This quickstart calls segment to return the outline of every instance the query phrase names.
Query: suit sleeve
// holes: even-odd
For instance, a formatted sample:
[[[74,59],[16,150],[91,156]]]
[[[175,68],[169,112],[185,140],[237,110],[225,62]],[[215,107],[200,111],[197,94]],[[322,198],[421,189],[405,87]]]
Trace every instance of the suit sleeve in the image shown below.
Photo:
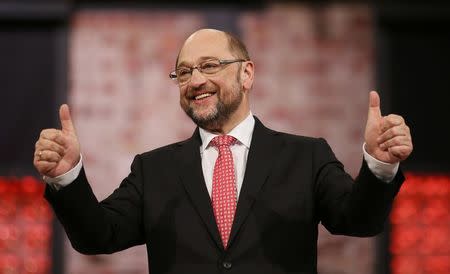
[[[386,220],[390,212],[394,198],[398,192],[404,179],[403,173],[399,170],[391,183],[387,184],[375,177],[368,167],[364,160],[357,177],[354,181],[350,175],[345,172],[342,164],[336,158],[330,147],[324,139],[319,139],[315,145],[313,159],[316,177],[315,178],[315,184],[316,206],[318,209],[320,221],[331,233],[362,237],[369,236],[374,236],[382,231]]]
[[[53,208],[56,215],[62,224],[73,247],[78,251],[85,254],[107,254],[122,250],[132,246],[144,243],[142,220],[142,194],[143,188],[142,181],[142,166],[140,157],[137,154],[131,166],[131,172],[122,182],[118,188],[107,198],[99,203],[96,198],[88,182],[83,168],[75,181],[56,192],[52,187],[47,186],[45,192],[45,197],[49,202]]]

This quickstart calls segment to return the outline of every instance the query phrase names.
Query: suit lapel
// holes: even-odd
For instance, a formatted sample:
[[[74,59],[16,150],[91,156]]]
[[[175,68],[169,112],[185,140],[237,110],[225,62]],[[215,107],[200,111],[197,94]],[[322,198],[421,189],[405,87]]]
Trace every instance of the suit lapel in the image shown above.
[[[176,159],[179,163],[180,179],[195,208],[206,226],[209,233],[219,249],[223,250],[223,246],[221,240],[215,220],[210,198],[206,186],[201,165],[200,149],[201,141],[198,128],[197,128],[192,137],[184,142],[179,143],[178,155]]]
[[[244,179],[239,197],[238,203],[229,241],[229,246],[230,248],[240,228],[244,222],[259,191],[265,182],[267,177],[270,173],[272,166],[275,161],[277,155],[281,149],[282,142],[279,140],[282,138],[276,138],[277,132],[267,129],[255,116],[255,124],[250,149],[248,155]]]
[[[265,182],[270,172],[276,156],[281,149],[281,138],[276,138],[277,132],[267,129],[255,116],[255,125],[250,149],[248,155],[244,179],[240,193],[235,216],[228,245],[230,248],[240,228],[244,222],[259,191]],[[176,156],[176,160],[179,164],[179,177],[190,199],[205,225],[210,235],[220,250],[224,250],[215,219],[209,195],[206,186],[201,165],[200,148],[201,142],[198,127],[192,137],[185,141],[178,144],[179,148]]]

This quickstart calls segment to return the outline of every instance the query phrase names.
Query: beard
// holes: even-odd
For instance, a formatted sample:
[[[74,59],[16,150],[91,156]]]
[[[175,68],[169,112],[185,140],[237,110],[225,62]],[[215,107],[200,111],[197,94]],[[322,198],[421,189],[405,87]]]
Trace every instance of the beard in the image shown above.
[[[242,101],[243,96],[242,92],[239,91],[234,93],[231,101],[226,103],[218,97],[218,101],[215,106],[213,110],[209,114],[202,116],[197,115],[194,109],[191,105],[185,110],[186,113],[192,120],[196,125],[202,128],[213,130],[220,129],[231,116],[238,108]]]
[[[196,111],[195,107],[189,103],[186,105],[181,104],[183,109],[187,115],[198,126],[202,128],[214,131],[221,129],[224,124],[226,123],[239,107],[243,99],[243,92],[241,88],[240,74],[237,74],[237,80],[233,86],[228,90],[220,90],[215,93],[217,97],[217,102],[211,111],[205,115],[200,115]],[[228,98],[223,98],[222,92]],[[192,93],[191,91],[186,94]]]

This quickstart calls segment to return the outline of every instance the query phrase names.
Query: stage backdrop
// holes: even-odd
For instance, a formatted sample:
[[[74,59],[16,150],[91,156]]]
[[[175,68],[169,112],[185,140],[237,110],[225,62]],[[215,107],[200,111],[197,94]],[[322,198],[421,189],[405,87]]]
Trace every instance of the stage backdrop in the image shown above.
[[[263,9],[235,12],[215,10],[202,11],[188,10],[114,10],[88,9],[78,11],[72,20],[70,40],[69,104],[72,108],[87,173],[96,196],[101,200],[113,191],[127,174],[134,155],[186,138],[192,134],[194,126],[179,107],[177,86],[167,77],[173,68],[177,52],[186,36],[201,27],[220,26],[220,18],[231,18],[223,27],[237,32],[247,45],[256,67],[255,85],[251,96],[253,112],[270,128],[296,134],[325,137],[352,176],[357,174],[362,158],[362,143],[367,110],[368,93],[373,87],[373,21],[368,7],[357,5],[338,5],[310,6],[295,4],[271,5]],[[319,246],[319,273],[348,274],[372,273],[374,261],[374,239],[361,239],[338,236],[332,236],[321,227]],[[66,240],[66,273],[76,274],[89,273],[148,273],[145,247],[136,247],[114,255],[98,256],[84,256],[75,252]]]

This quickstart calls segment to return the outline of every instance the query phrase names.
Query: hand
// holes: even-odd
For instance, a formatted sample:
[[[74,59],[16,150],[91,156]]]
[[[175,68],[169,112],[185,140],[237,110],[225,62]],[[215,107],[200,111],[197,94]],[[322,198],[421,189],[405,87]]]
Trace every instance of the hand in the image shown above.
[[[365,132],[365,149],[369,154],[378,160],[388,163],[396,163],[406,159],[409,156],[413,149],[412,140],[409,127],[405,123],[404,119],[398,115],[391,114],[387,116],[382,116],[380,109],[380,98],[376,91],[371,91],[369,95],[369,106],[368,117]]]
[[[80,146],[72,121],[68,105],[64,104],[60,107],[59,113],[62,130],[56,129],[45,129],[41,131],[39,139],[36,143],[33,163],[35,167],[41,175],[53,178],[63,174],[75,167],[80,159]]]

